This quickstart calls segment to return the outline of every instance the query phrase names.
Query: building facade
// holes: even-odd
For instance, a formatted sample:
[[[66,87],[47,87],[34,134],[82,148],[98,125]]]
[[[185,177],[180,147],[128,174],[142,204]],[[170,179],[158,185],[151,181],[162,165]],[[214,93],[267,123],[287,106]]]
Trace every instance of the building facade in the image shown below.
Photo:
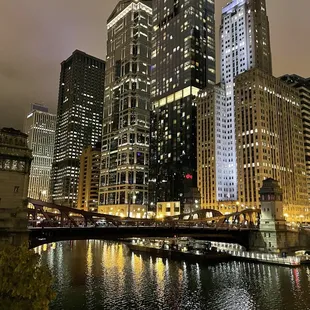
[[[235,125],[234,80],[236,76],[252,68],[259,68],[272,75],[272,66],[271,49],[268,17],[266,11],[266,0],[234,0],[222,9],[222,20],[220,30],[221,39],[220,44],[221,54],[220,58],[221,64],[221,82],[225,83],[226,93],[226,111],[223,112],[226,116],[226,134],[223,143],[227,142],[225,147],[228,160],[223,167],[221,175],[222,184],[215,184],[219,188],[224,188],[225,194],[221,200],[226,201],[237,200],[237,178],[235,134]]]
[[[94,146],[101,139],[104,90],[105,61],[94,57],[76,49],[70,57],[61,64],[56,129],[54,155],[52,168],[51,185],[51,198],[55,203],[70,206],[76,206],[80,163],[80,157],[84,147],[90,145]]]
[[[27,201],[28,187],[30,168],[32,158],[31,151],[27,145],[27,135],[17,130],[10,128],[2,128],[0,131],[0,212],[0,239],[4,240],[8,240],[15,243],[19,243],[23,238],[24,233],[27,232]]]
[[[103,118],[102,145],[102,158],[100,183],[99,206],[100,212],[133,217],[146,217],[146,209],[148,202],[149,145],[150,117],[150,70],[151,52],[152,18],[152,1],[140,1],[130,0],[119,2],[107,22],[108,35],[107,46],[107,62],[105,96]]]
[[[303,133],[304,137],[305,153],[307,176],[307,181],[308,201],[310,201],[310,78],[305,78],[295,75],[285,75],[281,77],[281,80],[285,82],[289,85],[295,88],[299,91],[303,123]]]
[[[194,0],[167,1],[163,0],[154,0],[153,5],[152,72],[151,96],[152,100],[151,143],[150,193],[151,197],[150,205],[166,202],[180,202],[182,212],[200,198],[197,188],[197,160],[196,137],[196,119],[197,111],[194,99],[200,90],[209,85],[215,84],[215,34],[214,1]]]
[[[238,186],[238,193],[239,201],[244,207],[253,208],[260,208],[259,191],[265,179],[270,178],[278,181],[283,190],[283,202],[287,216],[293,221],[300,220],[299,216],[305,214],[308,197],[306,183],[306,174],[302,116],[298,90],[292,88],[278,79],[258,69],[253,69],[238,76],[235,81],[236,135],[237,146]]]
[[[33,159],[30,172],[28,192],[28,198],[47,200],[49,196],[51,171],[54,151],[56,120],[56,115],[49,113],[47,107],[37,104],[32,104],[30,113],[27,115],[25,123],[25,132],[28,136],[28,146],[32,151]]]
[[[100,175],[101,149],[101,144],[99,142],[95,147],[89,146],[84,149],[81,156],[80,161],[80,173],[79,180],[78,193],[77,208],[82,209],[86,211],[92,211],[97,212],[98,210],[99,181]]]
[[[238,209],[237,157],[235,131],[234,79],[240,74],[252,68],[259,68],[265,72],[272,74],[271,47],[270,43],[269,24],[265,0],[233,0],[222,9],[222,20],[220,28],[220,78],[222,85],[207,89],[202,91],[197,101],[200,110],[207,113],[200,116],[197,134],[198,150],[198,165],[199,189],[201,193],[201,203],[204,208],[214,208],[225,213]],[[214,152],[214,157],[208,159],[205,154]],[[208,127],[208,133],[205,127],[212,123],[214,127]],[[222,95],[225,89],[225,96]],[[209,146],[214,149],[210,150]]]
[[[197,150],[198,156],[197,160],[198,170],[198,186],[201,196],[201,208],[206,209],[215,209],[224,213],[235,210],[227,206],[226,198],[229,193],[229,188],[226,184],[228,176],[224,172],[231,162],[231,158],[228,151],[226,137],[227,133],[226,122],[226,90],[224,84],[219,84],[201,91],[196,99],[197,107]],[[225,200],[225,206],[223,203]]]

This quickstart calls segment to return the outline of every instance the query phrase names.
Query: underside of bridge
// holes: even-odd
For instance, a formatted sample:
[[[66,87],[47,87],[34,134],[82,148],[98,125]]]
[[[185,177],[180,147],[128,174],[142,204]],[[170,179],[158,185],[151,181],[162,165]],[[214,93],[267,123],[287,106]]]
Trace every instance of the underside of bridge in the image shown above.
[[[125,241],[131,238],[165,238],[188,237],[205,240],[239,244],[247,248],[249,247],[249,235],[252,230],[227,230],[209,229],[193,227],[169,227],[165,226],[155,227],[132,227],[114,227],[96,228],[92,227],[88,228],[56,228],[30,229],[29,240],[29,247],[33,248],[43,244],[68,240],[86,240],[90,239],[105,240],[118,240]]]

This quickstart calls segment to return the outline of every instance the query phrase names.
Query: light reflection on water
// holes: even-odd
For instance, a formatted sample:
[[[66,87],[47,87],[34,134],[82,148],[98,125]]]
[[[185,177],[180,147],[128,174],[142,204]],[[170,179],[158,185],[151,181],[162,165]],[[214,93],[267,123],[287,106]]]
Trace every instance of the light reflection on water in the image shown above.
[[[310,269],[305,267],[298,269],[292,269],[284,267],[234,262],[211,265],[191,264],[184,262],[173,261],[163,258],[151,257],[147,254],[137,254],[129,251],[125,244],[95,240],[87,241],[67,241],[42,246],[35,249],[42,257],[42,262],[48,264],[54,274],[55,280],[54,288],[57,293],[57,297],[51,305],[50,309],[55,310],[80,309],[86,310],[99,309],[123,310],[132,309],[176,309],[247,310],[257,309],[266,310],[310,310]]]

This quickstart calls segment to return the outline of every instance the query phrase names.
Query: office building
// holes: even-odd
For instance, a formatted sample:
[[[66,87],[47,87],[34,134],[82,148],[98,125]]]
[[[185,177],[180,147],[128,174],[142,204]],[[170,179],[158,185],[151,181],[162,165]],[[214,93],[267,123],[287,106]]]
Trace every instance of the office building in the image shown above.
[[[305,153],[307,181],[308,201],[310,200],[310,78],[304,78],[297,75],[285,75],[280,78],[289,85],[295,88],[299,91],[303,123],[303,133],[304,137]]]
[[[240,204],[247,208],[260,208],[259,191],[265,179],[270,178],[278,180],[283,190],[283,198],[284,210],[290,222],[300,220],[300,216],[304,216],[308,199],[306,183],[306,173],[302,118],[299,92],[278,79],[259,69],[253,69],[238,76],[235,81],[235,97],[237,161],[238,173],[238,195]]]
[[[100,173],[101,151],[101,143],[97,143],[95,147],[89,146],[84,149],[81,156],[80,161],[80,173],[79,180],[78,193],[77,208],[82,209],[86,211],[92,211],[97,212],[98,208],[99,181]]]
[[[222,179],[224,179],[222,185],[225,189],[226,194],[221,200],[226,201],[237,200],[237,177],[235,137],[234,88],[234,78],[240,74],[252,68],[259,68],[272,75],[271,43],[270,45],[269,21],[266,10],[266,0],[234,0],[222,9],[222,20],[220,30],[221,68],[221,82],[225,83],[226,93],[226,110],[224,113],[226,116],[226,125],[225,123],[226,134],[225,138],[227,155],[228,160],[222,170]],[[219,183],[217,187],[221,187]]]
[[[181,0],[177,1],[155,0],[153,4],[152,73],[151,95],[152,101],[150,186],[151,198],[150,205],[162,204],[164,202],[180,202],[181,212],[188,212],[200,198],[197,188],[196,110],[196,104],[194,100],[200,90],[215,83],[215,33],[214,0]]]
[[[27,223],[27,205],[26,201],[28,192],[28,187],[30,168],[32,158],[31,151],[27,145],[27,135],[17,130],[10,128],[2,128],[0,131],[0,213],[0,241],[9,241],[15,243],[28,240]]]
[[[107,22],[108,37],[107,42],[107,61],[102,140],[102,161],[100,182],[99,211],[103,213],[134,217],[146,217],[146,209],[148,202],[149,145],[150,119],[150,69],[152,25],[152,1],[119,1]]]
[[[43,105],[37,104],[32,104],[30,112],[26,117],[25,126],[25,132],[28,136],[28,146],[32,151],[33,160],[31,166],[29,180],[28,197],[35,199],[47,200],[49,196],[50,182],[52,164],[53,160],[55,139],[56,115],[48,112],[48,108]]]
[[[222,9],[222,20],[220,30],[220,79],[223,86],[218,86],[213,90],[209,88],[203,91],[197,101],[198,108],[202,111],[212,111],[217,114],[200,115],[201,121],[207,124],[214,123],[214,127],[209,127],[207,134],[202,124],[198,130],[197,139],[201,141],[198,150],[201,154],[199,170],[199,190],[203,193],[201,197],[201,205],[206,208],[215,208],[225,213],[237,209],[237,205],[233,202],[238,200],[236,145],[235,129],[234,79],[240,74],[253,68],[259,68],[265,72],[272,74],[271,47],[270,43],[269,24],[265,0],[233,0]],[[209,159],[203,154],[210,152],[208,145],[215,146],[214,152],[215,160]],[[214,165],[206,170],[206,161]],[[225,89],[226,97],[223,96],[223,89]]]
[[[68,59],[62,62],[61,67],[57,116],[54,156],[52,168],[51,189],[51,199],[57,204],[72,206],[76,206],[80,163],[80,157],[84,147],[90,145],[94,146],[101,138],[104,89],[105,61],[94,57],[76,49]]]
[[[201,91],[196,99],[197,105],[197,149],[198,157],[197,161],[198,165],[198,186],[201,196],[201,208],[206,209],[216,209],[223,213],[229,213],[236,211],[233,203],[230,207],[229,201],[225,200],[229,193],[229,186],[226,185],[228,181],[232,182],[232,176],[226,175],[225,171],[231,163],[231,158],[229,154],[226,138],[227,133],[226,124],[226,90],[224,84],[218,84]],[[225,204],[222,203],[224,200]]]

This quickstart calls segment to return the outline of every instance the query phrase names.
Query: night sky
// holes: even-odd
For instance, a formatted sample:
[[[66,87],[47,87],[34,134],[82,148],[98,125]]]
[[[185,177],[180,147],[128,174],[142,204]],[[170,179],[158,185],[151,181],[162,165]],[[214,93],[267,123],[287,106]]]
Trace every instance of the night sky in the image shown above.
[[[67,58],[75,49],[79,49],[97,57],[105,59],[106,51],[106,20],[119,0],[0,0],[0,41],[0,127],[14,127],[22,130],[25,115],[29,110],[30,103],[36,102],[46,104],[52,112],[56,112],[58,92],[58,83],[60,68],[60,62]],[[271,37],[274,75],[278,76],[287,73],[295,73],[306,77],[310,77],[310,42],[309,37],[310,23],[309,19],[310,5],[310,0],[267,0],[267,6],[271,29]],[[215,0],[217,8],[216,16],[217,22],[217,38],[220,19],[220,11],[222,6],[226,4],[229,0]]]

